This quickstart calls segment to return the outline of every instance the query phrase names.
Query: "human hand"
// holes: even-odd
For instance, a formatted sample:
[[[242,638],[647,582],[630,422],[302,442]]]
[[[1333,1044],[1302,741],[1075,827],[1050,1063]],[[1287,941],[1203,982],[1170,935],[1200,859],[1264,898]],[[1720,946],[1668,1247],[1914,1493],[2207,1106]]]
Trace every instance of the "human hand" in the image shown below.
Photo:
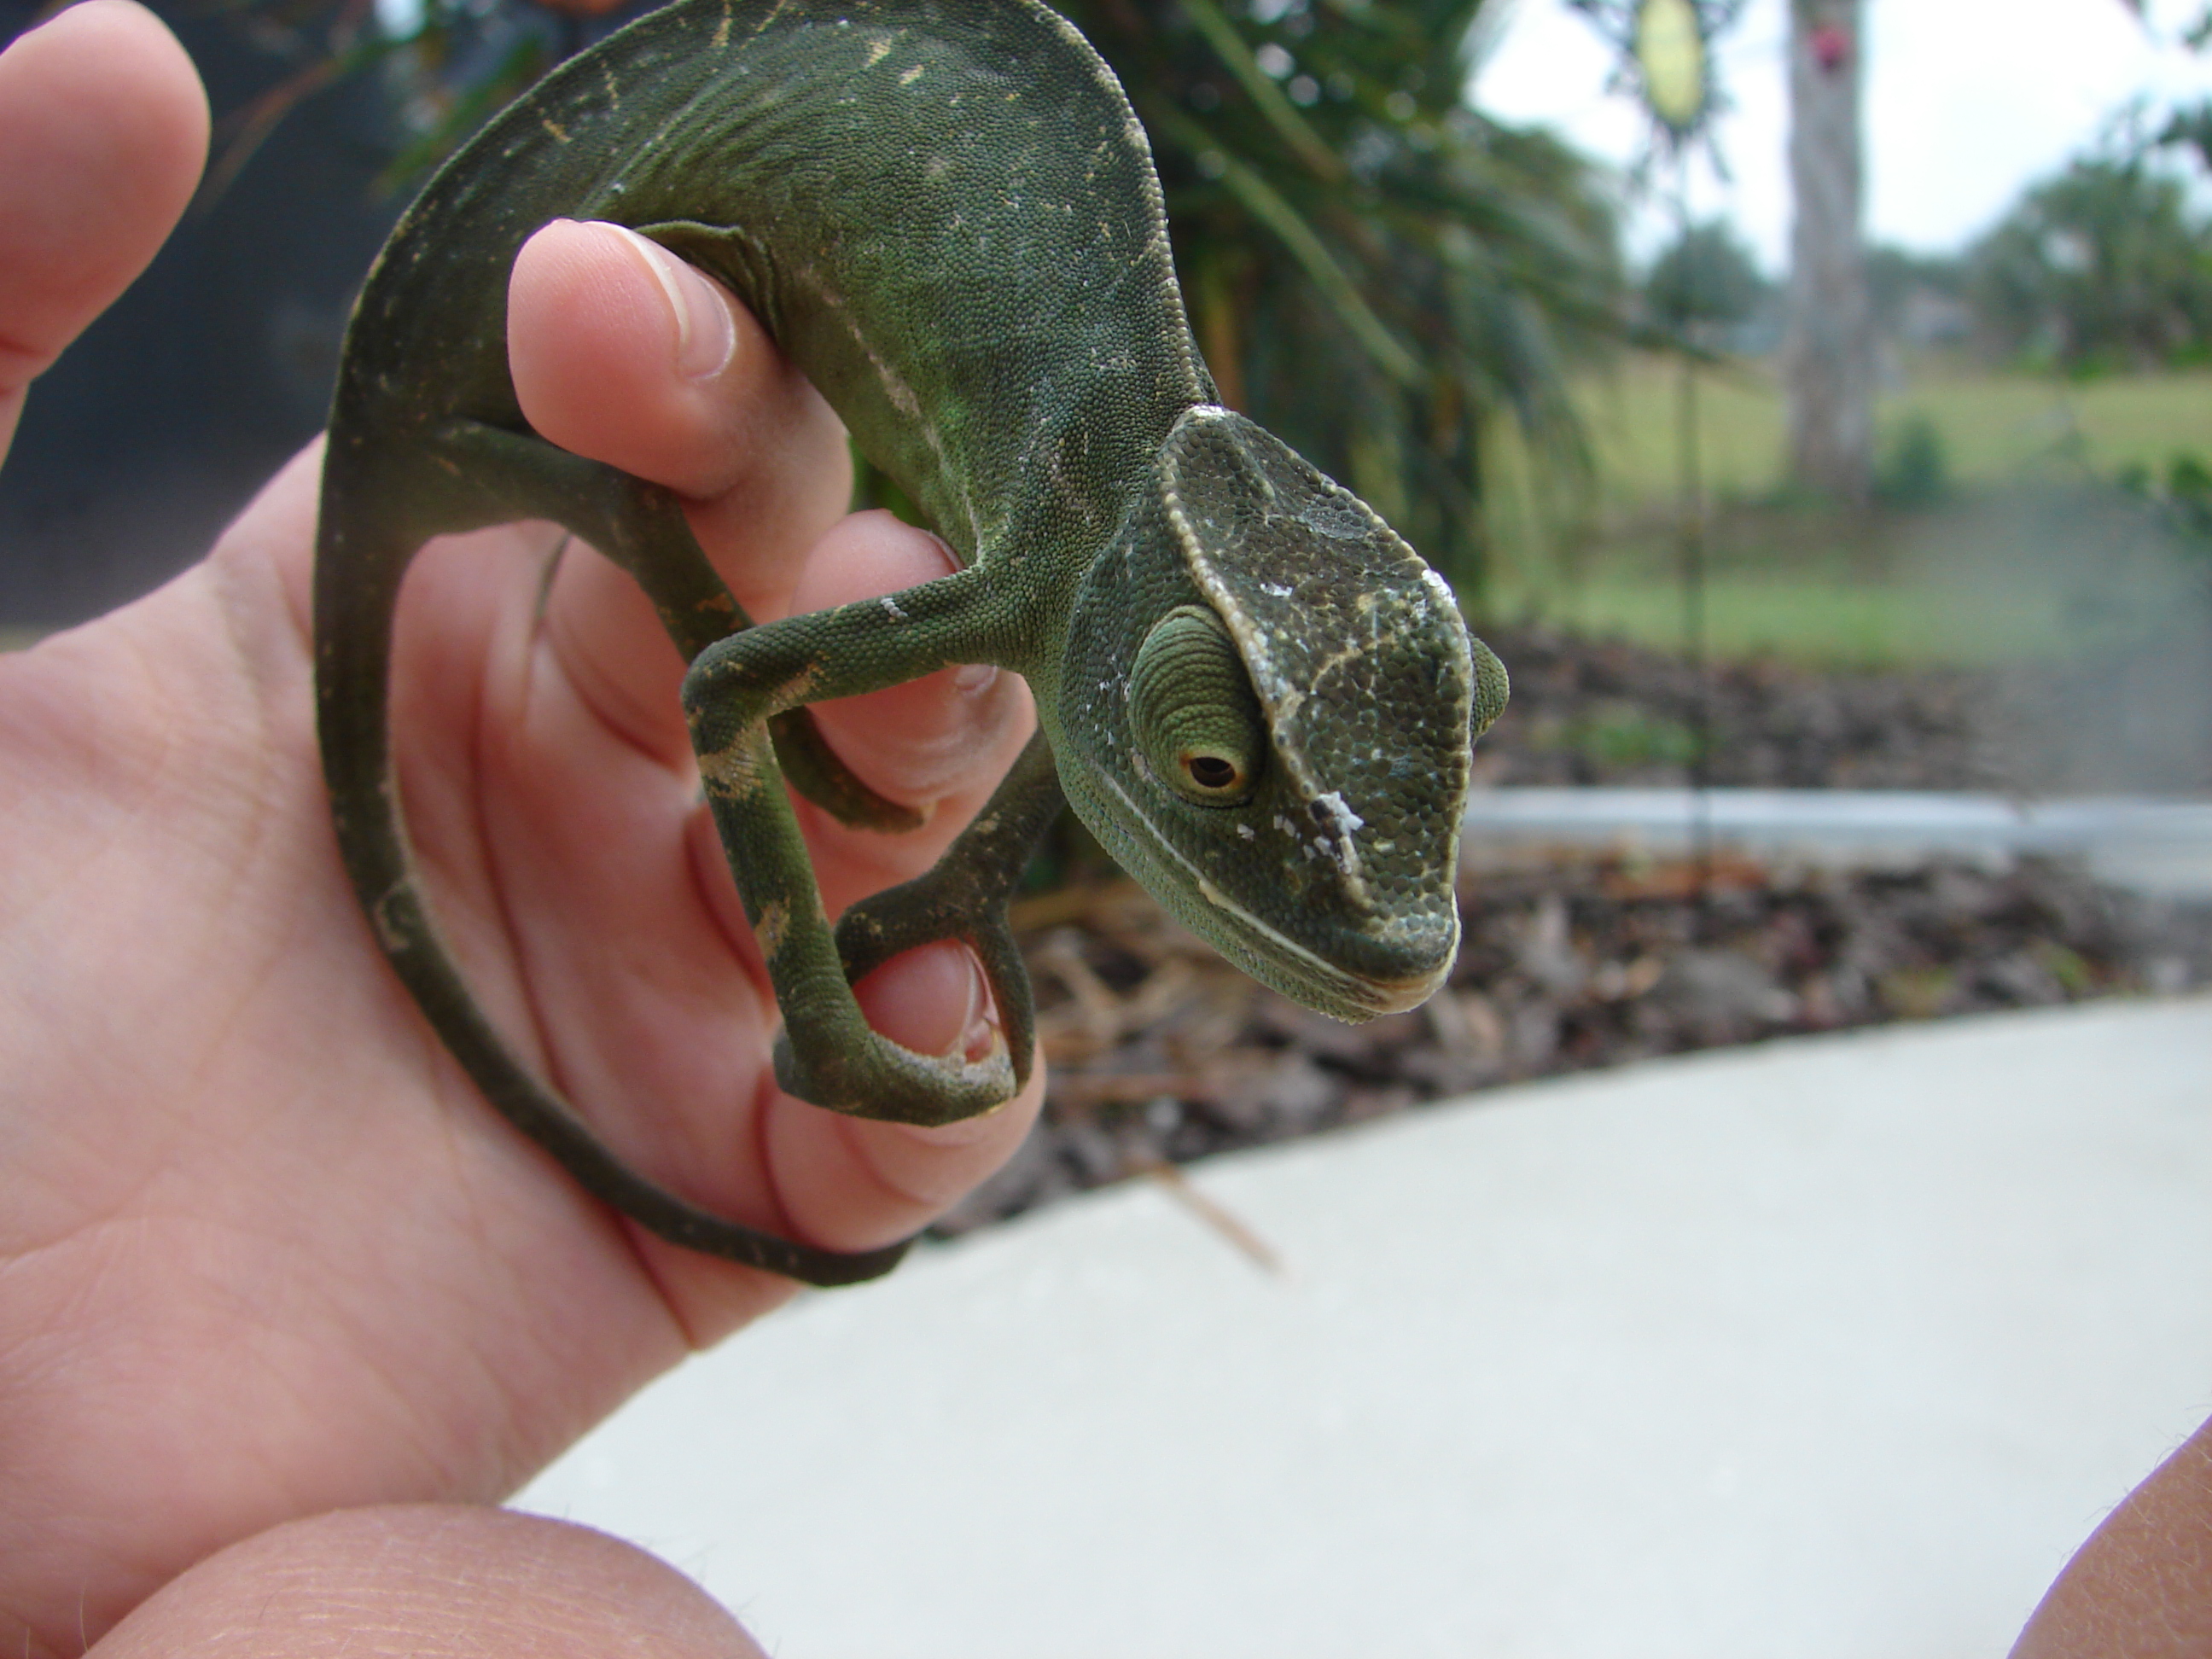
[[[389,974],[336,860],[314,747],[307,625],[317,453],[283,470],[201,564],[148,599],[0,665],[0,1043],[10,1075],[0,1137],[0,1653],[175,1650],[181,1630],[232,1629],[225,1652],[312,1651],[284,1618],[336,1601],[410,1653],[501,1651],[501,1608],[535,1618],[514,1647],[559,1654],[562,1607],[580,1607],[579,1653],[645,1620],[655,1653],[740,1651],[741,1638],[620,1546],[490,1510],[361,1506],[483,1503],[504,1495],[649,1376],[788,1297],[789,1283],[661,1246],[587,1200],[480,1101]],[[842,1118],[780,1095],[767,1068],[775,1008],[697,792],[677,696],[683,665],[628,580],[541,526],[459,537],[425,553],[402,601],[395,708],[398,766],[433,901],[493,1018],[641,1169],[723,1214],[831,1249],[866,1249],[912,1231],[1008,1156],[1034,1114],[1040,1085],[990,1117],[935,1131]],[[694,497],[693,526],[739,599],[758,620],[904,586],[947,568],[939,544],[881,515],[842,516],[850,476],[835,419],[719,289],[611,228],[563,225],[542,234],[516,267],[509,343],[519,391],[542,433]],[[24,386],[149,258],[188,196],[204,149],[205,104],[174,40],[131,0],[88,0],[0,57],[0,418],[11,422]],[[833,745],[881,793],[938,810],[915,836],[876,837],[801,809],[830,908],[924,868],[1006,770],[1031,725],[1024,690],[990,671],[956,670],[818,714]],[[988,1004],[963,947],[942,945],[890,963],[861,988],[878,1029],[919,1050],[974,1043]]]

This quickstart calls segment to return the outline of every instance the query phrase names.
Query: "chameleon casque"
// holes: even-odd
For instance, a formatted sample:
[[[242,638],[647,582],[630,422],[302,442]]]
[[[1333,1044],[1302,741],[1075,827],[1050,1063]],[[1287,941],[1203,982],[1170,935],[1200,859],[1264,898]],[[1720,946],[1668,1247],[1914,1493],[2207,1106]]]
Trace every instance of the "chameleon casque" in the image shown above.
[[[707,796],[784,1018],[776,1074],[799,1097],[854,1115],[933,1124],[988,1111],[1016,1091],[1032,1063],[1030,998],[1004,905],[1063,793],[1099,841],[1176,916],[1260,981],[1348,1021],[1416,1006],[1443,981],[1458,944],[1453,874],[1473,740],[1504,704],[1504,671],[1465,627],[1449,589],[1373,512],[1255,423],[1222,407],[1185,321],[1148,143],[1114,76],[1073,27],[1033,0],[677,0],[571,60],[495,119],[437,176],[403,219],[368,279],[347,335],[325,465],[314,604],[320,742],[342,854],[380,941],[433,1026],[493,1103],[598,1197],[669,1241],[820,1285],[884,1273],[905,1246],[846,1255],[783,1241],[703,1211],[629,1170],[491,1029],[437,935],[410,859],[390,765],[387,700],[393,606],[409,561],[431,536],[526,518],[552,520],[624,568],[646,590],[690,668],[683,696]],[[559,216],[628,224],[714,275],[745,302],[956,554],[957,573],[891,596],[751,628],[702,554],[672,493],[548,445],[523,420],[506,367],[505,289],[521,242]],[[849,775],[820,738],[805,707],[966,663],[993,663],[1028,678],[1041,728],[976,820],[927,874],[826,921],[785,783],[847,821],[896,830],[916,821]],[[998,999],[1006,1042],[981,1062],[920,1056],[870,1031],[848,988],[897,952],[945,938],[969,944]]]

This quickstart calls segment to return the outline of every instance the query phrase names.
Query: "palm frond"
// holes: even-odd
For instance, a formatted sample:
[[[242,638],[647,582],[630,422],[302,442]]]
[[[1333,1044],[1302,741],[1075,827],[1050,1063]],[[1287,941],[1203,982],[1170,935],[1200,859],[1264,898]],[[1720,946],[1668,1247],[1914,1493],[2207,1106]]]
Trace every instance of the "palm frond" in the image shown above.
[[[1462,88],[1499,9],[1495,0],[1263,0],[1233,16],[1227,0],[1068,0],[1064,7],[1121,75],[1155,141],[1176,251],[1201,343],[1224,395],[1364,495],[1477,603],[1488,568],[1482,504],[1485,435],[1498,414],[1517,425],[1527,451],[1562,479],[1585,477],[1590,452],[1566,386],[1576,363],[1623,337],[1626,312],[1612,209],[1595,167],[1551,137],[1506,129],[1465,106]],[[1313,144],[1326,146],[1336,165],[1316,166]]]

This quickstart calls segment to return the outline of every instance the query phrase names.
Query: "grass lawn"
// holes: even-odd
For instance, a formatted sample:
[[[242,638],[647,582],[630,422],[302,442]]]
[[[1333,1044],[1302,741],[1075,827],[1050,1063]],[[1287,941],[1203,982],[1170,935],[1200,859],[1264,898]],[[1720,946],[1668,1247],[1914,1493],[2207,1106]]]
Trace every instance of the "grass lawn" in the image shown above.
[[[2087,464],[2105,475],[2131,461],[2160,471],[2176,450],[2212,458],[2212,369],[2074,382],[2019,374],[1990,374],[1931,362],[1921,367],[1881,399],[1876,417],[1886,452],[1902,423],[1916,414],[1929,419],[1943,439],[1952,480],[1961,486],[2002,485]],[[1585,386],[1583,403],[1595,437],[1607,506],[1631,508],[1673,497],[1675,483],[1676,367],[1661,359],[1639,356],[1616,374]],[[1785,436],[1782,397],[1771,365],[1754,361],[1705,371],[1699,375],[1700,435],[1709,489],[1717,501],[1770,495],[1782,477]]]
[[[1767,364],[1747,363],[1701,371],[1698,390],[1699,448],[1708,501],[1706,630],[1712,650],[1840,663],[1983,663],[2072,653],[2154,634],[2212,592],[2212,570],[2160,533],[2152,514],[2100,483],[2133,463],[2160,477],[2177,453],[2212,460],[2212,370],[2108,379],[2082,384],[1924,365],[1881,403],[1879,453],[1888,457],[1907,422],[1923,421],[1939,438],[1948,489],[1934,502],[1853,516],[1778,499],[1785,442],[1781,396]],[[1489,499],[1498,561],[1489,610],[1672,647],[1683,642],[1685,607],[1677,556],[1678,369],[1662,359],[1638,358],[1583,391],[1599,469],[1595,490],[1566,502],[1545,502],[1511,441],[1498,445]]]

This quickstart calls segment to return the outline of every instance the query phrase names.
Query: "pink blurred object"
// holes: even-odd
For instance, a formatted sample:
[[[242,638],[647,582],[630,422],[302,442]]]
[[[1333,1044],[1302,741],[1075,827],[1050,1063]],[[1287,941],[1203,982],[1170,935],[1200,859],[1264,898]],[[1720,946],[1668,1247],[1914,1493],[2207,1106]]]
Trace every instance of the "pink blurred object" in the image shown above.
[[[1815,62],[1824,73],[1834,73],[1849,61],[1852,46],[1850,33],[1839,24],[1826,23],[1816,27],[1811,35],[1809,44]]]

